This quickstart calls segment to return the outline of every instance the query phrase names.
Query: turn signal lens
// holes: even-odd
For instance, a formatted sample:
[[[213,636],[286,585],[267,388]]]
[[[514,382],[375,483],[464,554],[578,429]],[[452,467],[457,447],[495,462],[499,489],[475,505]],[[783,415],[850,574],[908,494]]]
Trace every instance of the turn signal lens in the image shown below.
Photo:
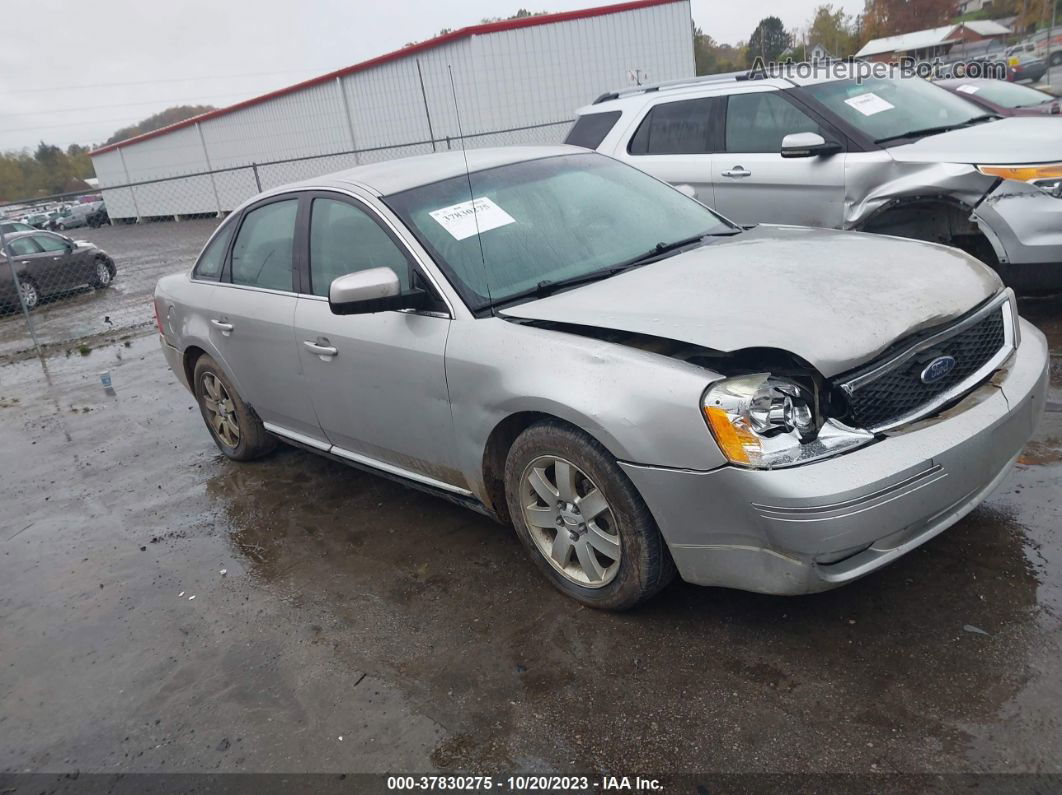
[[[983,165],[977,166],[978,171],[984,175],[1026,182],[1049,178],[1062,178],[1062,162],[1053,164],[1020,166],[997,166]]]
[[[704,409],[710,428],[724,454],[731,462],[747,464],[751,463],[753,454],[758,457],[760,450],[760,443],[756,434],[732,422],[731,417],[724,409],[709,406]]]

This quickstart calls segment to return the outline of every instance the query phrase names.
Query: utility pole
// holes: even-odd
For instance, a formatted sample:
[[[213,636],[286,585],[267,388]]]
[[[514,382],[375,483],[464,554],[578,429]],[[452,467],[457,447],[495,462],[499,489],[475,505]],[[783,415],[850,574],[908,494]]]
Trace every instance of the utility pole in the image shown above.
[[[1047,34],[1046,49],[1045,57],[1047,68],[1047,84],[1053,86],[1051,75],[1052,47],[1052,42],[1055,32],[1055,28],[1057,20],[1058,0],[1052,0],[1052,7],[1051,24]]]

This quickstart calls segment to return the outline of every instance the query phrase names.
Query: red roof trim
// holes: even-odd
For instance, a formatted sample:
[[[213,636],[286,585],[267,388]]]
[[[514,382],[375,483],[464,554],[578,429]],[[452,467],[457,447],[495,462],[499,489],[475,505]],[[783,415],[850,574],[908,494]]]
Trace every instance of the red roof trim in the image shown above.
[[[159,129],[103,146],[89,153],[90,156],[105,153],[130,144],[137,143],[189,126],[279,97],[321,84],[448,43],[469,37],[541,25],[581,19],[687,1],[683,0],[633,0],[633,1],[585,9],[494,22],[465,27],[305,81],[258,96],[233,105],[183,120]]]

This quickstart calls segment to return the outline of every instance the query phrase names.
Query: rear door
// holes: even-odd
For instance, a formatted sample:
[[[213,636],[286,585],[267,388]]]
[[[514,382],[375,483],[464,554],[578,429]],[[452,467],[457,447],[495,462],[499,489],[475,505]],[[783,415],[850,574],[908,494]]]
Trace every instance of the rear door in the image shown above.
[[[659,103],[650,107],[638,124],[624,151],[615,153],[618,158],[658,178],[677,186],[689,186],[696,198],[706,205],[715,206],[715,197],[712,182],[713,153],[721,149],[724,97],[699,97],[690,99]]]
[[[395,271],[404,290],[413,285],[431,289],[418,271],[413,255],[374,206],[344,194],[323,192],[312,194],[307,223],[307,272],[295,315],[296,339],[306,386],[325,436],[335,447],[333,453],[355,460],[438,484],[462,486],[464,480],[455,467],[453,429],[444,365],[444,353],[452,318],[441,300],[435,311],[387,311],[369,314],[333,315],[327,299],[330,284],[336,277],[368,268],[389,267]]]
[[[299,195],[289,193],[268,198],[247,208],[239,220],[221,278],[210,297],[208,319],[212,346],[222,359],[221,365],[234,380],[241,396],[267,425],[274,425],[320,441],[320,431],[301,377],[292,324],[297,300],[294,285],[294,262]]]
[[[845,153],[803,158],[782,158],[781,153],[782,140],[790,133],[817,132],[827,140],[844,144],[847,139],[793,102],[786,92],[753,87],[733,93],[726,98],[724,152],[715,156],[712,164],[716,207],[723,215],[740,224],[773,223],[840,228],[843,222]]]
[[[21,279],[24,274],[34,279],[35,265],[39,260],[43,253],[39,246],[34,242],[32,236],[25,236],[5,241],[14,261],[14,269]],[[9,303],[13,298],[17,303],[17,295],[11,275],[11,267],[2,256],[4,252],[0,252],[0,291],[5,303]],[[40,282],[36,282],[40,291]]]

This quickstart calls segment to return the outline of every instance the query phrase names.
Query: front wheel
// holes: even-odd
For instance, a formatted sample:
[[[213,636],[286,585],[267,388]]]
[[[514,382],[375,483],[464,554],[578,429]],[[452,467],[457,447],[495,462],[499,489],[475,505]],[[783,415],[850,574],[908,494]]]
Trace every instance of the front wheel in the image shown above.
[[[96,289],[102,289],[108,287],[113,279],[114,273],[110,264],[101,257],[96,259],[95,266],[91,281],[91,286]]]
[[[516,532],[538,567],[558,589],[587,606],[613,610],[630,609],[659,592],[675,575],[674,563],[647,506],[611,455],[591,436],[561,422],[547,421],[531,426],[516,439],[506,460],[505,475],[507,503]]]
[[[194,371],[194,391],[204,420],[215,442],[222,453],[233,460],[248,461],[263,456],[274,449],[275,441],[266,431],[259,418],[244,402],[225,373],[209,355],[203,355],[197,360]]]

